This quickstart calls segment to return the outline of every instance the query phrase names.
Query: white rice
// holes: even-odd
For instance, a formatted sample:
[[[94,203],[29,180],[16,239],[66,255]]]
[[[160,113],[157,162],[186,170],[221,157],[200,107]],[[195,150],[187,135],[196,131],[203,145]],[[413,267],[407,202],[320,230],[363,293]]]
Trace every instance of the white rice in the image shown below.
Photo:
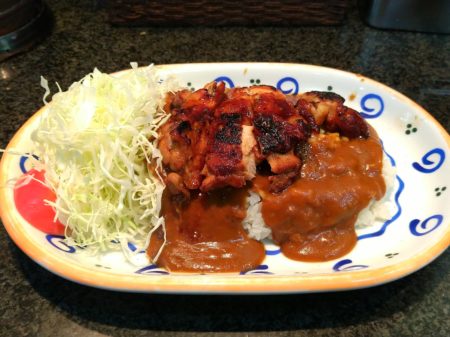
[[[271,236],[271,229],[266,225],[262,216],[261,209],[262,205],[261,201],[261,197],[256,193],[250,190],[249,191],[249,196],[247,200],[248,205],[246,217],[243,222],[243,227],[248,233],[250,237],[259,241]]]
[[[383,162],[383,166],[382,173],[384,177],[386,186],[386,192],[382,199],[378,200],[372,200],[366,208],[362,210],[358,216],[355,226],[356,229],[360,229],[369,227],[374,224],[375,221],[384,221],[388,219],[392,216],[393,210],[393,205],[395,205],[394,196],[395,196],[394,189],[396,174],[396,168],[392,166],[391,162],[388,157],[384,154]]]
[[[383,198],[378,201],[372,200],[366,208],[361,211],[355,224],[355,229],[360,229],[369,227],[373,225],[375,221],[384,221],[390,218],[393,212],[394,196],[394,188],[396,173],[396,168],[392,166],[388,157],[384,154],[382,172],[385,180],[386,188],[386,192]],[[260,196],[256,193],[249,190],[249,196],[247,200],[248,207],[246,217],[243,222],[244,229],[248,232],[249,236],[257,240],[261,240],[271,237],[271,229],[266,225],[262,216],[261,209],[262,205]]]

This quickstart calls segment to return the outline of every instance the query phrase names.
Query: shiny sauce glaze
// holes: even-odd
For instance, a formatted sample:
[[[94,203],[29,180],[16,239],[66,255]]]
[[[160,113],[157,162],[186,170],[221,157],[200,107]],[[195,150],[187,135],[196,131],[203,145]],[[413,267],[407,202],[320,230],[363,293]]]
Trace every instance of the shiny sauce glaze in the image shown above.
[[[173,271],[192,272],[213,272],[244,271],[256,267],[264,259],[264,246],[260,243],[248,238],[242,224],[246,214],[246,200],[250,187],[262,198],[262,218],[271,229],[274,242],[280,245],[283,253],[289,258],[305,261],[325,261],[342,256],[353,248],[357,239],[354,227],[358,214],[372,200],[381,198],[386,190],[382,173],[382,148],[376,133],[356,111],[344,105],[345,99],[332,92],[311,91],[297,95],[287,95],[273,87],[265,85],[226,89],[224,82],[210,82],[197,91],[183,90],[169,94],[164,109],[171,115],[158,131],[158,148],[161,152],[164,181],[167,189],[162,201],[162,215],[165,219],[165,233],[161,228],[151,241],[149,255],[161,266]],[[158,260],[155,257],[160,247],[164,248]]]
[[[162,214],[165,219],[166,243],[157,261],[158,265],[172,271],[185,272],[235,272],[253,269],[261,263],[265,256],[264,244],[249,238],[241,223],[246,215],[246,203],[247,189],[239,189],[225,188],[209,193],[198,193],[187,202],[179,202],[166,191],[163,195],[162,204]],[[164,234],[161,228],[152,237],[148,252],[151,258],[155,257],[164,240]]]
[[[259,175],[254,181],[254,188],[262,197],[262,214],[266,224],[271,228],[274,241],[279,244],[284,255],[291,259],[303,261],[325,261],[340,257],[352,250],[357,240],[354,226],[359,212],[366,207],[372,199],[378,200],[384,195],[386,188],[382,173],[382,147],[373,128],[369,139],[352,139],[340,138],[338,134],[319,134],[310,138],[300,177],[290,186],[280,194],[269,193],[269,178]]]
[[[372,128],[369,139],[348,139],[337,134],[320,134],[312,136],[307,145],[300,176],[295,182],[281,193],[270,192],[270,182],[268,177],[259,173],[253,181],[252,188],[262,196],[262,215],[265,222],[271,229],[274,242],[280,245],[284,255],[290,259],[302,261],[325,261],[337,258],[346,254],[355,246],[357,239],[354,226],[359,212],[367,206],[372,199],[381,199],[386,189],[382,173],[382,147],[375,132]],[[207,193],[192,193],[190,200],[181,202],[167,191],[163,194],[161,215],[165,218],[166,243],[157,261],[158,265],[172,271],[183,272],[233,272],[250,270],[261,264],[265,256],[264,244],[249,238],[241,223],[246,215],[246,199],[248,192],[248,187],[239,189],[226,188]],[[150,258],[155,257],[164,240],[164,233],[160,228],[153,236],[148,251]]]

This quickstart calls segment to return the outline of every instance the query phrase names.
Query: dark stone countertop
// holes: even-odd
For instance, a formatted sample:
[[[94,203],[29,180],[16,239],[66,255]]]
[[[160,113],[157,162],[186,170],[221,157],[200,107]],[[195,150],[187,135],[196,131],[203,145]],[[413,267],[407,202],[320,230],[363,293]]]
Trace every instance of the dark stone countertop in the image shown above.
[[[398,281],[368,289],[336,293],[274,296],[201,296],[134,294],[104,291],[72,283],[50,273],[33,262],[18,249],[0,227],[0,336],[271,336],[450,336],[450,254],[448,250],[427,267]],[[222,61],[268,61],[316,64],[360,73],[384,83],[407,95],[433,114],[446,129],[450,130],[450,36],[418,33],[381,31],[370,28],[362,24],[355,9],[351,10],[344,25],[339,27],[314,27],[282,28],[271,27],[185,28],[113,28],[105,22],[105,12],[95,9],[91,1],[67,1],[47,0],[55,16],[55,29],[45,41],[26,53],[18,55],[0,63],[0,80],[1,148],[5,147],[16,130],[41,106],[43,91],[38,84],[40,74],[59,82],[63,88],[98,66],[105,73],[127,68],[130,61],[155,64]]]

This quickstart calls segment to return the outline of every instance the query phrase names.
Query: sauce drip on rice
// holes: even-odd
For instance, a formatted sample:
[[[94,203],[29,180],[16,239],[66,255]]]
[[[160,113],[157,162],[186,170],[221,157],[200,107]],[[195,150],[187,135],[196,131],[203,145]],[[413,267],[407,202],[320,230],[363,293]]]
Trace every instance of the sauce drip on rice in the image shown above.
[[[246,216],[248,189],[259,194],[262,200],[262,218],[271,231],[273,240],[280,245],[284,254],[290,258],[303,261],[325,261],[339,257],[349,252],[356,243],[354,224],[359,213],[373,199],[378,200],[384,195],[386,188],[382,173],[383,152],[377,134],[360,116],[356,111],[344,105],[344,99],[335,93],[313,91],[298,95],[285,95],[271,86],[225,89],[224,83],[213,82],[194,92],[184,90],[168,95],[165,110],[172,115],[160,129],[158,146],[163,156],[164,171],[163,175],[167,187],[162,199],[162,214],[165,219],[165,233],[160,227],[152,238],[147,253],[153,259],[166,239],[165,246],[157,261],[159,265],[174,271],[224,272],[250,270],[259,265],[264,258],[264,246],[243,229],[242,222]]]

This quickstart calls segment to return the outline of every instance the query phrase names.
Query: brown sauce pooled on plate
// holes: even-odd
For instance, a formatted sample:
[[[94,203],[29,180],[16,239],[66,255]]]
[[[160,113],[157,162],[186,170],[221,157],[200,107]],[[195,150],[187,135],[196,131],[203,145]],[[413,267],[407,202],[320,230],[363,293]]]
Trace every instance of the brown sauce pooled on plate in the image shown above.
[[[230,272],[249,270],[259,265],[264,257],[264,246],[247,236],[242,224],[246,215],[248,188],[253,188],[262,198],[262,218],[271,229],[273,238],[288,258],[305,261],[325,261],[342,256],[353,248],[357,240],[354,225],[359,212],[367,206],[371,200],[381,198],[386,190],[382,172],[382,148],[376,133],[355,110],[344,105],[345,99],[335,93],[315,91],[294,95],[287,95],[273,87],[264,85],[226,89],[224,82],[210,82],[197,91],[183,90],[168,94],[164,110],[171,114],[158,131],[158,148],[161,152],[164,181],[166,188],[163,198],[161,215],[165,218],[165,232],[161,228],[152,238],[148,254],[153,260],[163,243],[165,234],[167,239],[157,263],[161,266],[173,271]]]
[[[351,139],[342,138],[337,134],[322,134],[313,136],[309,141],[308,152],[302,167],[300,177],[284,191],[278,194],[270,192],[270,183],[267,176],[257,175],[253,182],[253,189],[262,196],[262,215],[265,222],[271,229],[273,240],[280,245],[284,255],[291,259],[303,261],[327,261],[344,255],[353,249],[357,239],[354,226],[359,212],[366,207],[372,199],[379,199],[384,195],[386,187],[382,174],[382,148],[374,130],[371,128],[371,136],[367,139]],[[233,272],[253,269],[263,261],[265,254],[264,244],[249,238],[241,223],[246,215],[246,200],[248,189],[223,188],[209,193],[198,193],[188,201],[180,203],[167,191],[163,194],[162,208],[165,224],[167,241],[157,262],[161,266],[173,271],[184,272]],[[153,235],[148,252],[150,257],[154,257],[163,242],[163,233],[161,229]]]
[[[241,223],[246,215],[246,203],[247,189],[239,189],[225,188],[210,193],[198,194],[186,203],[180,203],[173,200],[167,191],[163,194],[162,207],[162,214],[165,219],[166,236],[167,241],[157,262],[161,266],[173,271],[186,272],[235,272],[253,269],[261,263],[265,256],[265,250],[262,243],[249,238]],[[150,257],[154,257],[163,242],[163,233],[160,229],[152,238],[148,253]]]
[[[254,181],[254,188],[262,197],[262,214],[266,224],[271,228],[274,241],[281,246],[282,251],[288,258],[304,261],[326,261],[342,256],[352,250],[357,240],[354,225],[359,212],[366,207],[372,199],[379,199],[384,195],[386,188],[382,173],[382,148],[373,128],[369,139],[356,139],[348,140],[335,134],[327,134],[315,135],[310,139],[308,155],[302,167],[301,177],[280,194],[269,193],[269,178],[259,175]]]

